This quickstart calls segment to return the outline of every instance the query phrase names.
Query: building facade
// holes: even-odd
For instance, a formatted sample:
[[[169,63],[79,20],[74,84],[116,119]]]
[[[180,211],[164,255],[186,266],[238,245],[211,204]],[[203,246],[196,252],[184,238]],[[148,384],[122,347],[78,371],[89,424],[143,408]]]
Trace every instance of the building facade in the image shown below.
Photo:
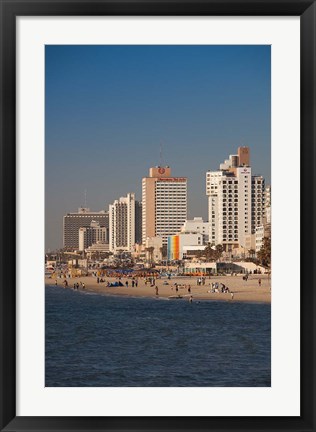
[[[227,252],[239,247],[249,247],[251,237],[255,234],[256,227],[262,225],[264,206],[264,180],[262,176],[253,176],[250,164],[250,152],[248,147],[238,147],[238,155],[230,155],[229,159],[222,163],[218,171],[208,171],[206,174],[206,193],[208,197],[208,209],[210,228],[210,242],[216,244],[222,244]]]
[[[126,197],[121,197],[109,206],[109,247],[111,252],[116,252],[119,250],[130,252],[134,251],[134,246],[140,239],[141,234],[140,232],[141,204],[135,200],[135,193],[128,193]]]
[[[264,211],[264,215],[267,224],[271,224],[271,187],[269,184],[265,189],[265,196]]]
[[[109,214],[107,211],[103,210],[99,212],[93,212],[88,208],[80,207],[77,213],[67,213],[63,218],[63,247],[67,249],[72,249],[74,250],[79,248],[79,229],[82,227],[89,227],[92,221],[99,222],[101,228],[102,227],[109,228]]]
[[[203,243],[206,244],[209,242],[211,225],[209,222],[204,222],[202,217],[194,217],[193,220],[186,220],[184,224],[181,228],[181,233],[199,233],[203,235]]]
[[[89,227],[83,227],[79,228],[79,251],[83,251],[94,244],[99,243],[103,244],[108,243],[108,228],[101,227],[99,222],[92,220]]]
[[[271,186],[267,186],[265,189],[264,194],[265,198],[264,207],[263,215],[264,213],[262,224],[256,228],[255,238],[256,240],[256,245],[255,249],[258,253],[263,245],[264,239],[266,237],[271,237]]]
[[[167,240],[167,255],[169,261],[178,260],[182,260],[185,256],[189,250],[203,250],[206,248],[203,244],[203,235],[200,233],[191,234],[193,233],[180,233],[177,235],[169,236]]]
[[[185,222],[187,218],[187,178],[183,177],[172,177],[170,167],[158,167],[150,168],[149,173],[149,177],[142,178],[142,241],[145,245],[147,237],[162,237],[163,244],[167,244],[167,237],[178,233]]]
[[[135,244],[141,244],[142,242],[142,203],[138,201],[135,201]]]
[[[150,262],[158,262],[162,260],[162,245],[163,247],[162,238],[160,237],[147,237],[145,245],[146,256],[146,260]]]
[[[256,228],[262,225],[263,223],[265,212],[265,181],[263,176],[254,175],[256,176],[252,176],[252,234],[255,234]]]
[[[105,254],[109,252],[109,243],[106,243],[98,242],[93,244],[86,249],[86,253],[88,257],[94,255],[100,255]]]

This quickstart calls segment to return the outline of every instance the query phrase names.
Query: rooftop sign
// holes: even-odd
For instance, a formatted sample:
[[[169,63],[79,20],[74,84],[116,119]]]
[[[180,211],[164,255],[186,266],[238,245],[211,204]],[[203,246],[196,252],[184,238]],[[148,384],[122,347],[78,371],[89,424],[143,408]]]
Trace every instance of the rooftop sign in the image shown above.
[[[184,182],[188,179],[186,178],[179,178],[173,177],[171,178],[158,178],[158,181],[175,182]]]

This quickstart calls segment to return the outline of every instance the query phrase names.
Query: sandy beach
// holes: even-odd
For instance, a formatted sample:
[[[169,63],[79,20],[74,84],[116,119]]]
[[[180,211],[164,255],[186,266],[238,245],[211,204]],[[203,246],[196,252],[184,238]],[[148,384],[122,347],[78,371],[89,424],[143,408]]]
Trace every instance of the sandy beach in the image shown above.
[[[172,277],[169,281],[166,276],[155,280],[155,285],[150,287],[150,283],[145,284],[145,278],[138,278],[138,287],[132,287],[132,278],[121,277],[121,281],[124,286],[112,287],[106,287],[107,283],[117,282],[119,278],[109,277],[105,277],[105,282],[97,283],[97,278],[93,276],[71,278],[67,278],[68,288],[72,288],[75,283],[79,282],[79,290],[83,290],[82,284],[85,286],[84,290],[86,291],[104,294],[146,297],[161,297],[168,298],[171,296],[180,296],[185,300],[189,300],[191,295],[193,301],[200,300],[211,300],[235,302],[235,301],[250,302],[258,302],[271,303],[271,278],[267,275],[249,275],[249,279],[246,282],[240,274],[236,276],[216,276],[206,277],[204,285],[197,285],[197,277]],[[216,282],[223,284],[230,289],[229,293],[216,292],[214,293],[208,292],[212,288],[211,284]],[[50,278],[45,278],[45,284],[50,285],[55,285],[55,280]],[[57,278],[57,286],[64,287],[64,279]],[[176,291],[175,284],[178,283],[178,291]],[[128,288],[124,285],[128,280]],[[156,285],[158,289],[158,295],[156,295]],[[261,285],[259,285],[259,279],[261,279]]]

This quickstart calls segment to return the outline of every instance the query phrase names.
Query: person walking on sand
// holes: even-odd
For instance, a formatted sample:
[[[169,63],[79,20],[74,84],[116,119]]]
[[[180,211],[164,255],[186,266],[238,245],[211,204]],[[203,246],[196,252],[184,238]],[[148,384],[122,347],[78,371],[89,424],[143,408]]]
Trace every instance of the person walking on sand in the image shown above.
[[[157,297],[159,293],[158,291],[158,287],[156,286],[155,286],[155,292]]]
[[[258,282],[259,287],[261,287],[261,277],[260,279],[259,277]]]
[[[55,284],[57,287],[57,279],[56,277]]]
[[[82,288],[85,289],[85,283],[82,283]]]
[[[231,292],[231,297],[232,301],[234,298],[234,294],[235,293]]]

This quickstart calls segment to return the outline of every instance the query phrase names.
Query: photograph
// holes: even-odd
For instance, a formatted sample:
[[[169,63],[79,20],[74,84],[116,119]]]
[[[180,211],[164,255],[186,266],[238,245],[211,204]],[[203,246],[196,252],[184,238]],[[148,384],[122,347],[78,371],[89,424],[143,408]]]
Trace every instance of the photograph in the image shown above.
[[[180,431],[315,431],[315,323],[314,266],[315,110],[316,0],[273,2],[269,0],[233,1],[120,1],[0,0],[1,37],[0,42],[1,191],[0,288],[0,431],[150,431],[157,432]]]
[[[43,285],[45,292],[45,387],[271,387],[271,299],[272,295],[271,236],[271,45],[57,45],[45,44],[45,247]]]

